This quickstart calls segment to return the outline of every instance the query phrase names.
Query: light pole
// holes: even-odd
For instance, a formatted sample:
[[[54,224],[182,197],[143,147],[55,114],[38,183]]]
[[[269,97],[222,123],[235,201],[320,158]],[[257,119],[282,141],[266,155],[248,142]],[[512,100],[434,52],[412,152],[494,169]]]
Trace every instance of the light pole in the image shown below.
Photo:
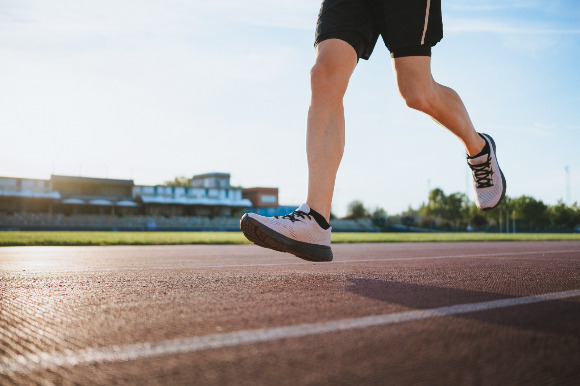
[[[571,205],[570,188],[570,178],[569,165],[565,166],[566,178],[566,203],[569,205]]]

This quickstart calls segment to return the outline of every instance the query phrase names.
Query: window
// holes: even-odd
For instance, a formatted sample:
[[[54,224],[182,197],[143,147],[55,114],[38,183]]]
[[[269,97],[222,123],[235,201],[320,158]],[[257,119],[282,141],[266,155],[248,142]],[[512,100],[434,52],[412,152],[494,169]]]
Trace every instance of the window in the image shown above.
[[[264,203],[276,203],[277,199],[278,198],[274,195],[262,195],[261,197],[261,201]]]

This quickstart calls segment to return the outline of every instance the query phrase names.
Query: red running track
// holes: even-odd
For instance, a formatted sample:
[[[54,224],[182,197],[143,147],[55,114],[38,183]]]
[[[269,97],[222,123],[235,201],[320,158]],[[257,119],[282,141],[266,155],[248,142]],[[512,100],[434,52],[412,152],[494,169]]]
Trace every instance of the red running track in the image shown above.
[[[580,242],[334,244],[335,262],[309,263],[288,255],[250,246],[30,247],[0,249],[0,384],[56,383],[103,384],[294,384],[575,384],[580,377]]]

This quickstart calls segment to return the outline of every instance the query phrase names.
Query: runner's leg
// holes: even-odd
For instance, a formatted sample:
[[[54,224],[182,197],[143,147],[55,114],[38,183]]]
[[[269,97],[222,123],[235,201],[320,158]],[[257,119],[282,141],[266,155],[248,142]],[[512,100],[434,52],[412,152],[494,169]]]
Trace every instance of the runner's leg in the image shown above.
[[[336,175],[343,154],[345,139],[345,125],[343,103],[343,98],[347,88],[349,80],[357,64],[357,54],[351,45],[340,39],[329,39],[318,43],[316,51],[316,60],[311,72],[311,101],[308,114],[307,127],[307,155],[309,175],[308,180],[308,192],[307,205],[329,220]]]
[[[458,94],[452,89],[435,82],[432,76],[430,66],[431,60],[430,56],[408,56],[393,59],[394,69],[396,78],[400,93],[408,106],[430,115],[434,120],[457,136],[463,144],[468,155],[473,156],[479,153],[485,145],[485,141],[475,130],[465,107]]]

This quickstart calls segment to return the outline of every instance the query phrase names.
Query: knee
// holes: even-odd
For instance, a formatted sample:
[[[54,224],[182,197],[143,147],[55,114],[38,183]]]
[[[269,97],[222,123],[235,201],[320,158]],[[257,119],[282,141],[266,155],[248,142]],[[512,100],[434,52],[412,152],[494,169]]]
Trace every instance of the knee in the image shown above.
[[[313,94],[329,94],[339,96],[345,93],[348,80],[343,79],[340,72],[328,65],[322,64],[315,64],[312,68],[310,72],[311,89]]]
[[[413,90],[415,91],[401,92],[401,94],[407,106],[425,113],[429,114],[433,113],[436,106],[436,97],[433,93],[429,92],[423,92],[419,90]]]

